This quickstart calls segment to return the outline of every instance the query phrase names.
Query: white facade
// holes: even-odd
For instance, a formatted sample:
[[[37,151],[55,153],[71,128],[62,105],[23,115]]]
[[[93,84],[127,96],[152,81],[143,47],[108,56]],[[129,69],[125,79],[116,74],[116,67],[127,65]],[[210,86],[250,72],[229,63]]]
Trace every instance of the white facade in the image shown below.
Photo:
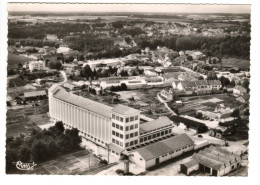
[[[31,61],[29,64],[29,69],[32,73],[33,70],[44,70],[45,68],[45,62],[43,61]]]

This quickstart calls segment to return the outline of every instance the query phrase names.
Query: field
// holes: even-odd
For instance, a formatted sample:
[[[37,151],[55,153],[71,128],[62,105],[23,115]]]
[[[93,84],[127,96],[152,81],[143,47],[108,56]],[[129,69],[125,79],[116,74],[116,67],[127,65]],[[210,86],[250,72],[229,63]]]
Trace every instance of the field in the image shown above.
[[[99,159],[91,154],[86,150],[81,150],[73,153],[60,156],[55,159],[45,162],[38,164],[34,168],[34,170],[30,171],[19,171],[19,173],[32,174],[62,175],[64,174],[69,175],[74,175],[79,174],[84,175],[93,173],[93,169],[95,171],[99,168],[103,167],[103,165],[99,164]]]
[[[13,65],[23,63],[28,61],[32,61],[33,59],[26,57],[10,53],[8,53],[8,63],[9,65]]]
[[[163,89],[159,88],[152,88],[150,89],[144,89],[129,91],[125,91],[117,92],[117,94],[121,96],[120,97],[119,99],[125,101],[125,105],[135,108],[139,110],[145,115],[151,118],[155,119],[162,116],[170,116],[170,114],[168,110],[164,105],[164,104],[160,102],[157,98],[157,93],[161,91]],[[134,100],[130,100],[133,96]]]
[[[216,64],[212,66],[223,66],[223,67],[225,66],[236,67],[244,69],[250,69],[250,60],[246,59],[238,58],[222,58],[222,62],[220,64]]]
[[[226,108],[227,107],[233,108],[242,105],[238,102],[237,102],[235,98],[226,94],[215,94],[211,95],[207,95],[191,97],[184,97],[180,98],[184,105],[184,106],[178,109],[180,114],[190,115],[191,116],[195,116],[197,110],[204,110],[213,111],[217,105],[222,104],[224,104]]]
[[[40,125],[45,124],[49,122],[49,119],[47,118],[48,106],[48,102],[47,100],[43,100],[39,103],[39,107],[33,107],[33,106],[29,104],[29,105],[22,106],[22,108],[16,108],[18,109],[13,108],[7,110],[7,119],[6,123],[7,133],[6,131],[7,136],[15,136],[20,134],[21,133],[27,133],[33,128],[38,128],[37,125]]]

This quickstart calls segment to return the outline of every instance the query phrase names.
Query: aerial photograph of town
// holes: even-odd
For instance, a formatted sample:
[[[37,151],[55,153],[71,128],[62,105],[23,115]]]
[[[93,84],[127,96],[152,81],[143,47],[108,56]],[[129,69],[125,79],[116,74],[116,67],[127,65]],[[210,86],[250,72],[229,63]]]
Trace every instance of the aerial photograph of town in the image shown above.
[[[7,68],[5,174],[71,175],[130,176],[239,176],[248,177],[249,120],[250,112],[250,60],[251,18],[250,5],[212,5],[181,5],[185,11],[181,12],[174,4],[168,9],[158,6],[157,12],[151,5],[136,4],[136,9],[130,9],[135,5],[113,4],[99,5],[81,4],[78,11],[74,11],[75,4],[47,4],[40,7],[36,4],[8,3],[8,47]],[[110,6],[110,11],[106,11],[105,6]],[[193,11],[195,9],[200,9],[200,13]]]

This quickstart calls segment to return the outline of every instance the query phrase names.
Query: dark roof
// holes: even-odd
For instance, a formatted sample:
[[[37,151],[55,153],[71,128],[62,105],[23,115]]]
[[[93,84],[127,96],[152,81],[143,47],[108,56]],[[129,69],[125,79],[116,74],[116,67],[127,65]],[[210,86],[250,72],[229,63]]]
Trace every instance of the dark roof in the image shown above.
[[[221,85],[221,82],[218,80],[209,80],[208,83],[210,85]]]
[[[51,87],[49,90],[53,91],[53,97],[77,106],[90,111],[108,118],[111,118],[111,111],[113,108],[104,104],[97,102],[91,100],[68,92],[63,88],[59,86],[57,87]]]
[[[140,124],[140,133],[147,132],[163,127],[167,126],[172,125],[172,124],[171,120],[168,117],[164,116],[166,117],[162,117],[158,119],[151,121]]]
[[[196,87],[196,85],[194,81],[182,81],[180,82],[184,88],[186,87],[190,88],[188,87]]]
[[[140,111],[136,109],[120,104],[116,105],[112,110],[113,112],[125,115],[137,113],[140,113]]]
[[[189,145],[193,145],[194,143],[194,141],[186,134],[180,134],[182,135],[175,136],[168,139],[164,140],[148,145],[137,150],[136,151],[140,154],[143,159],[147,161],[168,153],[174,151],[178,149],[180,149]]]

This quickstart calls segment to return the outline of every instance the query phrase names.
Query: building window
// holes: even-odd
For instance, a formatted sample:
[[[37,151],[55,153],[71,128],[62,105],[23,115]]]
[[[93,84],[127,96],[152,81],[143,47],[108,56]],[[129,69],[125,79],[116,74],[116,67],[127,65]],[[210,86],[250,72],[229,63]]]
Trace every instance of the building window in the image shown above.
[[[120,122],[123,122],[123,118],[121,116],[120,118]]]
[[[120,121],[119,120],[119,116],[116,116],[116,120]]]
[[[147,137],[144,137],[144,141],[147,141]]]
[[[165,134],[168,134],[168,130],[167,131],[166,129]]]
[[[138,128],[138,124],[135,124],[135,128]]]
[[[169,132],[170,133],[173,131],[170,129]]]
[[[152,135],[148,136],[148,140],[151,140],[151,136]]]
[[[115,139],[112,138],[112,142],[115,143]]]
[[[137,144],[138,144],[138,140],[135,140],[134,143]]]
[[[119,141],[117,140],[115,140],[117,145],[119,145]]]
[[[140,143],[143,142],[143,138],[140,138]]]
[[[112,118],[115,119],[115,115],[113,114],[112,113]]]
[[[131,141],[130,144],[130,146],[134,145],[134,141]]]
[[[129,139],[129,134],[127,134],[126,137],[126,139]]]
[[[126,129],[127,132],[129,130],[129,126],[127,126]]]
[[[130,128],[130,130],[134,129],[134,125],[131,125]]]
[[[126,118],[126,123],[130,122],[129,121],[129,118]]]
[[[130,117],[130,122],[134,121],[134,117]]]
[[[126,142],[125,147],[128,147],[129,145],[129,143],[127,143]]]
[[[119,137],[119,133],[116,132],[116,136]]]
[[[120,133],[120,138],[123,139],[123,135],[121,134]]]
[[[115,135],[115,131],[112,131],[112,135]]]
[[[112,122],[112,127],[115,127],[115,123]]]
[[[116,124],[116,128],[119,129],[119,125]]]
[[[164,135],[164,131],[162,131],[161,134],[162,137]]]
[[[160,135],[160,131],[158,134],[157,132],[157,137],[161,136]]]
[[[138,120],[138,116],[135,116],[135,120]]]
[[[156,134],[153,134],[153,138],[156,138]]]
[[[120,130],[124,131],[123,130],[123,126],[120,126]]]
[[[130,133],[130,138],[134,137],[134,134],[132,133]]]
[[[138,132],[135,132],[135,136],[138,136]]]

